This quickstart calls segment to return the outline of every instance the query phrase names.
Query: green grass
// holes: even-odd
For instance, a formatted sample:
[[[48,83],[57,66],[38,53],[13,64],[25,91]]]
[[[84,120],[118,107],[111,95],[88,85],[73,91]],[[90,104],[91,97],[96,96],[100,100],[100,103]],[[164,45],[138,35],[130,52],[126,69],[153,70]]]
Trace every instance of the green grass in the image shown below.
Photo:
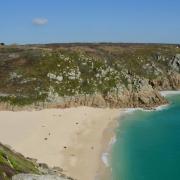
[[[20,173],[30,173],[39,174],[39,171],[35,164],[35,163],[32,162],[23,157],[22,155],[14,152],[8,148],[1,144],[0,145],[0,177],[2,177],[6,179],[10,179],[13,175]]]
[[[169,66],[169,61],[178,53],[180,53],[180,48],[178,48],[174,45],[167,45],[123,44],[75,44],[59,45],[32,46],[29,47],[23,46],[13,46],[0,49],[0,93],[7,94],[6,96],[0,97],[0,102],[7,102],[14,106],[22,106],[46,101],[50,85],[59,96],[73,96],[77,94],[89,94],[98,93],[105,94],[117,88],[117,84],[128,88],[128,77],[133,78],[145,78],[151,80],[153,80],[159,77],[166,77],[168,71],[172,69]],[[57,83],[57,80],[50,80],[47,76],[48,72],[63,77],[63,81]],[[76,79],[69,79],[68,74],[70,74],[71,70],[80,71],[80,77]],[[114,73],[108,73],[100,78],[96,76],[100,71],[100,69],[107,72],[108,68],[113,69]],[[15,73],[22,76],[18,78],[10,79],[10,73]],[[18,58],[12,59],[8,57],[13,53],[18,54]],[[163,72],[159,74],[155,74],[156,69],[152,68],[152,65],[159,69]],[[164,62],[163,59],[157,60],[160,56],[166,60]],[[148,64],[147,69],[142,68]],[[128,72],[124,76],[123,72]]]

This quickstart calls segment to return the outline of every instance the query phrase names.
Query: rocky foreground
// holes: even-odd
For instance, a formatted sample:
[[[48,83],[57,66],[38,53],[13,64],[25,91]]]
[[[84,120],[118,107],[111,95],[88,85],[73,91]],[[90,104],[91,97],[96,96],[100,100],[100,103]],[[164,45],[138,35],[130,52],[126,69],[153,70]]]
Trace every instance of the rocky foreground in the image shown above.
[[[19,174],[14,176],[13,175],[12,180],[65,180],[65,178],[59,176],[53,175],[40,175],[26,174]]]
[[[175,90],[180,88],[180,49],[178,45],[130,44],[51,44],[49,45],[6,46],[0,48],[0,93],[1,109],[12,109],[25,107],[26,105],[39,108],[48,107],[58,107],[62,108],[76,106],[111,107],[138,107],[149,108],[167,103],[166,99],[159,94],[158,90]]]
[[[35,160],[28,158],[26,158],[22,155],[1,144],[0,145],[0,180],[8,180],[12,179],[17,180],[37,180],[43,179],[60,180],[73,180],[73,179],[63,174],[62,169],[57,167],[51,168],[50,168],[45,164],[38,164]],[[23,173],[21,174],[18,173]]]

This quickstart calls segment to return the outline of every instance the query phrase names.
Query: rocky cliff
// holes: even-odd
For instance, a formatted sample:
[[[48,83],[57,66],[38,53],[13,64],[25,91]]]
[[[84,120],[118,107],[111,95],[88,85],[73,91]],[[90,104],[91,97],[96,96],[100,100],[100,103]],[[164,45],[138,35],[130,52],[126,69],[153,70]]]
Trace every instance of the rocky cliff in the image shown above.
[[[57,107],[62,108],[83,105],[97,107],[140,107],[149,108],[167,103],[166,99],[157,92],[160,90],[176,90],[180,88],[180,49],[178,45],[132,44],[52,44],[49,45],[11,46],[6,46],[0,49],[0,93],[1,109],[20,109],[30,107],[36,108],[53,107]]]

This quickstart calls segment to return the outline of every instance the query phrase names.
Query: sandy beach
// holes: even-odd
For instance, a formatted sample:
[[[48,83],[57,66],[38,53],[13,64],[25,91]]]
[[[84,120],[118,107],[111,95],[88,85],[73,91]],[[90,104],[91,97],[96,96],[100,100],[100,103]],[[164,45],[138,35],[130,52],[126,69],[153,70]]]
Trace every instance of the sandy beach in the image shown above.
[[[57,166],[63,168],[64,172],[68,175],[79,180],[90,180],[99,179],[103,172],[102,154],[106,149],[113,135],[113,128],[117,125],[118,121],[114,119],[118,119],[123,113],[123,111],[119,109],[105,109],[85,107],[77,107],[79,108],[59,109],[47,109],[39,111],[17,111],[19,112],[3,111],[0,112],[0,142],[8,145],[15,150],[28,157],[37,159],[41,163],[47,163],[50,167]]]

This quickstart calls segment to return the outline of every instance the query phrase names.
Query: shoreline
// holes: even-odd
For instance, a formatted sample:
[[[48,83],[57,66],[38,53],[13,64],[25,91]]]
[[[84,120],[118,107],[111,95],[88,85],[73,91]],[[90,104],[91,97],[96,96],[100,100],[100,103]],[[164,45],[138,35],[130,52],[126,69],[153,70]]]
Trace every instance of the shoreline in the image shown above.
[[[142,108],[128,108],[116,109],[104,108],[80,107],[64,109],[45,109],[38,111],[34,110],[28,111],[0,111],[0,122],[2,125],[0,128],[0,142],[12,147],[14,150],[28,157],[35,159],[40,163],[46,163],[49,167],[57,166],[63,169],[63,173],[79,180],[94,180],[92,179],[101,180],[109,180],[111,173],[110,165],[108,166],[109,157],[115,140],[115,129],[120,125],[122,117],[137,110],[150,111],[162,110],[170,105],[166,104],[155,108],[151,110],[146,110]],[[180,94],[180,91],[162,91],[159,93],[163,96],[167,96]],[[7,128],[10,132],[7,133]]]
[[[153,109],[136,108],[125,108],[124,111],[125,109],[125,114],[132,113],[138,110],[145,111],[145,112],[158,111],[162,110],[168,107],[169,106],[169,102],[168,104],[164,104],[153,108]],[[169,96],[180,95],[180,90],[176,90],[178,91],[160,91],[158,92],[162,95],[161,96],[167,97]]]
[[[180,90],[175,90],[177,91],[160,91],[160,94],[165,97],[169,96],[176,95],[180,94]]]
[[[119,118],[123,113],[123,109],[105,109],[85,107],[77,107],[79,108],[61,109],[47,109],[39,111],[0,111],[0,121],[1,125],[0,130],[0,142],[9,146],[14,150],[29,158],[36,159],[38,163],[45,163],[50,167],[58,167],[63,168],[63,173],[78,180],[90,180],[97,179],[107,170],[103,168],[104,165],[101,158],[102,153],[107,146],[111,138]]]
[[[150,112],[157,111],[161,111],[169,107],[169,104],[164,104],[166,105],[162,105],[158,106],[151,110],[147,110],[142,108],[125,108],[120,110],[123,110],[123,113],[119,119],[119,121],[121,117],[122,119],[122,117],[135,112],[136,111],[141,110],[139,111]],[[114,133],[114,136],[111,136],[111,140],[109,144],[108,145],[107,147],[106,145],[106,149],[105,153],[103,150],[102,157],[103,158],[103,154],[104,152],[105,156],[104,158],[107,158],[105,159],[104,160],[106,162],[103,162],[106,167],[107,168],[109,168],[106,173],[105,171],[104,174],[105,175],[107,175],[107,172],[108,172],[108,176],[109,178],[109,171],[111,170],[110,168],[109,161],[108,163],[109,159],[109,158],[113,144],[116,142],[116,138]],[[177,95],[180,95],[180,90],[176,90],[178,91],[159,91],[160,94],[165,97]],[[117,126],[116,126],[111,130],[115,133],[114,131]],[[105,179],[106,180],[105,178],[106,176],[105,176],[103,180]],[[120,125],[119,122],[118,124]],[[112,140],[113,138],[113,142]],[[110,179],[106,179],[108,180]],[[103,161],[103,159],[102,160]]]
[[[99,165],[100,163],[99,171],[100,173],[97,179],[100,180],[109,180],[111,177],[111,170],[109,162],[109,158],[111,153],[113,143],[114,144],[116,140],[115,131],[115,129],[119,126],[121,119],[125,113],[124,110],[121,109],[120,111],[122,112],[120,116],[116,117],[113,121],[109,123],[107,127],[104,131],[103,134],[102,144],[100,156],[100,160]],[[108,133],[107,131],[108,128]]]

